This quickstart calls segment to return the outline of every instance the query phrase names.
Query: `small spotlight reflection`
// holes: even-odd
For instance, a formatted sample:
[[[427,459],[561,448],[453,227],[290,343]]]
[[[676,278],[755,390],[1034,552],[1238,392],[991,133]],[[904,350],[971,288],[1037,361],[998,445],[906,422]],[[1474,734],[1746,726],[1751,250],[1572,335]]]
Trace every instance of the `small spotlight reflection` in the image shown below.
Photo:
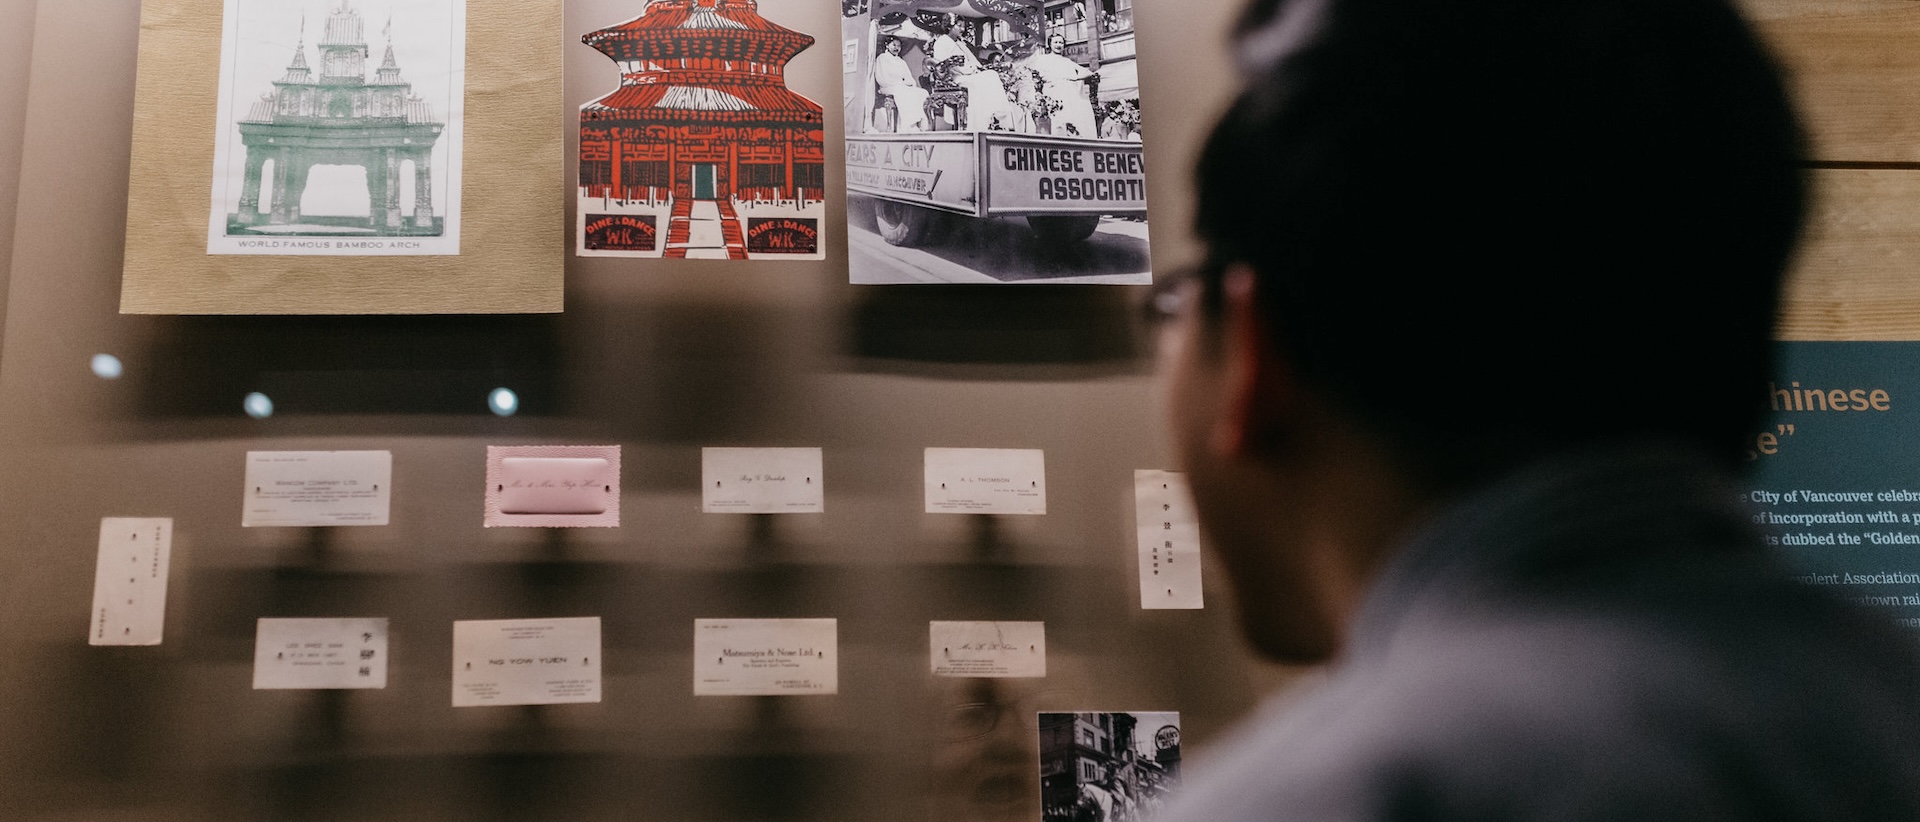
[[[93,356],[91,360],[91,370],[97,377],[108,380],[114,380],[123,375],[123,363],[116,357],[109,354],[101,353]]]
[[[491,411],[497,415],[504,417],[513,415],[518,411],[519,401],[517,395],[510,389],[502,387],[493,390],[488,396],[488,405]]]
[[[256,419],[262,419],[272,416],[274,408],[271,399],[262,393],[255,392],[247,394],[243,401],[243,408],[248,415]]]

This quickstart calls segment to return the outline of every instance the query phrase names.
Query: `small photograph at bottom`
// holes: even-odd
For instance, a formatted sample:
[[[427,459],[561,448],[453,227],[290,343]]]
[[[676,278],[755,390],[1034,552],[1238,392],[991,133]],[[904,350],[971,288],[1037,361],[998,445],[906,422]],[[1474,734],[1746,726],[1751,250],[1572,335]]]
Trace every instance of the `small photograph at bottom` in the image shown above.
[[[1180,788],[1180,720],[1177,712],[1045,712],[1038,714],[1042,822],[1148,822]]]

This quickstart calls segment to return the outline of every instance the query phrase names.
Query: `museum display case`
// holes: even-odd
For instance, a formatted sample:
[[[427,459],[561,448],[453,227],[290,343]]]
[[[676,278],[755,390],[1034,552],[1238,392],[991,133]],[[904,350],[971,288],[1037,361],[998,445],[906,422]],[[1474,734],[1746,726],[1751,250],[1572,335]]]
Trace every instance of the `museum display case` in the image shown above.
[[[140,184],[192,186],[206,245],[206,162],[134,150],[143,10],[116,0],[0,1],[0,259],[8,260],[0,347],[0,816],[34,820],[1040,820],[1049,780],[1091,761],[1171,786],[1237,718],[1314,673],[1258,661],[1239,643],[1230,597],[1205,562],[1164,608],[1143,581],[1167,570],[1139,537],[1139,510],[1179,504],[1150,485],[1175,468],[1162,427],[1142,272],[1165,271],[1195,259],[1188,179],[1192,156],[1232,86],[1224,35],[1234,4],[1091,0],[1040,4],[1069,31],[1062,53],[1105,54],[1117,69],[1095,103],[1135,102],[1145,211],[1102,215],[1092,243],[1019,209],[920,226],[923,244],[894,244],[885,197],[845,197],[856,134],[874,123],[872,4],[759,0],[769,18],[818,42],[783,57],[786,86],[826,109],[817,250],[781,260],[577,254],[580,208],[614,187],[614,163],[588,163],[582,111],[617,88],[628,69],[584,40],[641,15],[647,4],[570,0],[524,31],[564,30],[544,113],[516,127],[564,139],[544,189],[481,189],[488,198],[530,198],[554,205],[537,234],[564,265],[564,303],[522,313],[394,313],[419,284],[379,285],[380,267],[358,258],[352,279],[366,314],[301,311],[270,283],[246,294],[276,311],[122,313],[128,236],[147,236],[129,190]],[[1814,137],[1818,209],[1790,289],[1780,337],[1789,341],[1920,339],[1920,11],[1911,2],[1752,0],[1745,5],[1793,71]],[[267,455],[382,454],[326,469],[382,488],[328,524],[254,518]],[[364,162],[371,220],[415,229],[433,225],[428,163]],[[345,685],[264,664],[263,648],[366,638]],[[465,665],[560,662],[592,672],[532,682],[549,704],[500,704]],[[110,644],[97,595],[103,557],[145,569],[123,637],[157,644]],[[1024,511],[934,496],[943,476],[1020,479]],[[282,44],[313,50],[335,9],[383,22],[389,7],[371,0],[312,0],[313,17]],[[771,656],[802,658],[780,676],[719,676],[751,649],[714,637],[747,631]],[[1007,460],[938,470],[929,449],[995,449]],[[742,186],[805,152],[730,159]],[[804,481],[776,504],[724,478]],[[942,271],[999,272],[1009,288],[926,282]],[[466,64],[507,77],[516,54],[469,50]],[[463,241],[485,240],[487,204],[467,201]],[[849,270],[916,266],[888,282],[849,284]],[[688,171],[690,193],[721,185],[718,160]],[[954,657],[955,645],[989,646],[1042,658]],[[526,655],[501,650],[531,632],[565,636]],[[367,22],[365,72],[383,65],[378,22]],[[478,257],[434,269],[448,290]],[[495,3],[481,21],[496,33],[517,29]],[[467,174],[500,155],[468,144]],[[1050,132],[1009,147],[1072,144]],[[1004,254],[1052,249],[1046,266]],[[218,63],[181,82],[218,83]]]

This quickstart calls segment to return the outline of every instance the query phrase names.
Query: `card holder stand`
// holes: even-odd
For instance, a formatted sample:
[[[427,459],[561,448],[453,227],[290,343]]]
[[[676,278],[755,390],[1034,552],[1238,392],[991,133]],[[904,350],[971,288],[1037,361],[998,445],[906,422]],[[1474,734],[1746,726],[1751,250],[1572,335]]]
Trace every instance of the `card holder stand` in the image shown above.
[[[313,571],[326,570],[336,559],[336,526],[299,526],[304,532],[304,538],[296,543],[295,554],[285,566]]]
[[[776,527],[779,514],[756,513],[744,517],[747,521],[747,539],[750,555],[764,560],[777,557],[780,553],[781,543]]]
[[[1009,561],[1009,556],[1012,552],[1012,546],[1007,543],[1002,533],[1001,515],[989,514],[973,514],[968,517],[970,524],[969,533],[972,557],[975,561],[986,564],[999,564]]]

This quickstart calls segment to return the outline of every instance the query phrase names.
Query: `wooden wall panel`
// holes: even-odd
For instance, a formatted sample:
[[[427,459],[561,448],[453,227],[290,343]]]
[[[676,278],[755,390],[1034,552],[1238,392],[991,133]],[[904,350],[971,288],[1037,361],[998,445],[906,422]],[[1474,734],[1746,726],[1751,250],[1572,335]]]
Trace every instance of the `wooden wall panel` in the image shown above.
[[[1815,157],[1823,161],[1920,163],[1920,0],[1747,0],[1742,4],[1792,74],[1792,84],[1813,133]]]
[[[1788,285],[1779,333],[1784,340],[1920,340],[1920,0],[1744,0],[1743,6],[1784,63],[1811,135],[1817,194],[1807,236]]]
[[[1795,271],[1789,282],[1778,336],[1788,340],[1920,340],[1920,171],[1894,169],[1818,170],[1813,214]]]

